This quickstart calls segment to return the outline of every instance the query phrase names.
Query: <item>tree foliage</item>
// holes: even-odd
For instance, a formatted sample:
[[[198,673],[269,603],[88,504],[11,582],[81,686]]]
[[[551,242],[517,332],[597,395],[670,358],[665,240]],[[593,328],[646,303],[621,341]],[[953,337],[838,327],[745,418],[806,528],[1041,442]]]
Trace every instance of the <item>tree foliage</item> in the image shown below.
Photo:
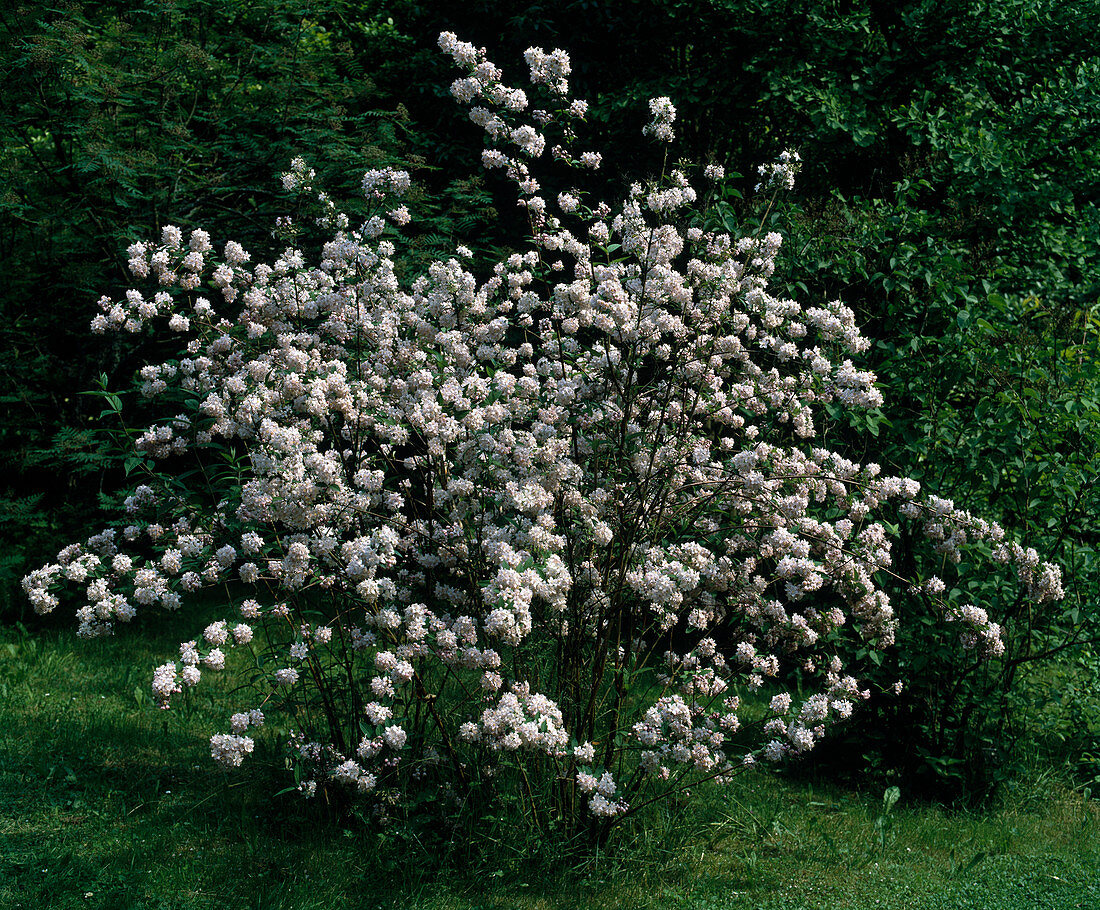
[[[1095,176],[1100,166],[1100,61],[1093,38],[1100,4],[1030,0],[661,0],[439,3],[434,0],[269,0],[241,3],[26,3],[1,17],[0,169],[8,176],[0,202],[0,261],[4,270],[2,362],[7,419],[0,431],[0,456],[15,467],[5,487],[8,578],[22,572],[25,540],[42,542],[95,505],[65,480],[70,452],[92,465],[99,444],[87,433],[88,401],[72,394],[101,373],[124,375],[138,355],[116,343],[90,349],[81,336],[96,295],[122,290],[121,231],[147,232],[166,219],[189,226],[200,208],[215,234],[262,242],[279,210],[269,176],[305,149],[329,180],[410,154],[418,165],[429,219],[411,255],[465,235],[493,247],[516,230],[512,208],[494,209],[485,193],[499,184],[458,169],[478,139],[442,89],[450,79],[431,47],[439,30],[451,29],[514,59],[531,43],[570,49],[577,93],[587,99],[612,182],[661,164],[652,148],[634,141],[648,97],[667,94],[681,111],[683,151],[744,174],[785,146],[800,148],[806,164],[797,195],[780,214],[792,235],[777,275],[792,297],[843,298],[863,323],[888,406],[830,431],[860,456],[864,429],[876,434],[888,465],[1032,538],[1044,555],[1071,567],[1067,613],[1029,617],[1003,668],[949,687],[958,655],[902,642],[897,662],[926,661],[901,713],[885,708],[887,761],[957,781],[994,775],[1022,662],[1090,637],[1095,581],[1096,360],[1100,222]],[[969,593],[1006,617],[1018,608],[991,586]],[[730,227],[750,216],[732,184],[723,203]],[[975,731],[977,702],[999,706],[990,729]]]

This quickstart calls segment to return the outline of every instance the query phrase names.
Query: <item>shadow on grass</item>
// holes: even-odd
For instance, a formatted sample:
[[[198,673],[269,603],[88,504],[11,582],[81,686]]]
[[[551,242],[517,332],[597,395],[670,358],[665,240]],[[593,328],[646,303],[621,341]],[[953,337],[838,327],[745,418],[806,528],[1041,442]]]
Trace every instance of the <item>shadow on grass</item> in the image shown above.
[[[238,775],[222,772],[210,760],[208,743],[197,735],[160,727],[160,714],[101,702],[94,691],[74,700],[56,685],[49,700],[25,705],[19,713],[5,712],[0,748],[0,907],[43,909],[47,907],[213,907],[302,908],[439,906],[440,895],[461,894],[462,906],[510,907],[507,894],[546,886],[547,862],[536,863],[524,878],[524,856],[505,851],[495,857],[409,830],[378,830],[354,820],[341,820],[292,793],[272,797],[288,781],[270,753],[261,750],[255,762]],[[567,870],[555,877],[567,892],[574,887]]]

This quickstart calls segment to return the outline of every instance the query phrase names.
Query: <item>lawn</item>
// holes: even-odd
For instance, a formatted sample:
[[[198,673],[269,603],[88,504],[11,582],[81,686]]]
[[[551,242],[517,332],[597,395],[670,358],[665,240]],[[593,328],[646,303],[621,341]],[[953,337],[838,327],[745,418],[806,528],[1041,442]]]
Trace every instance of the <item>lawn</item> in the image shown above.
[[[742,776],[730,789],[703,792],[691,806],[653,814],[601,856],[567,860],[509,834],[506,821],[492,824],[480,849],[447,842],[422,844],[414,831],[377,831],[360,824],[334,820],[292,794],[273,796],[286,782],[262,759],[229,776],[210,762],[206,737],[226,725],[216,683],[182,712],[160,712],[147,697],[150,670],[195,623],[180,616],[115,638],[82,643],[68,630],[0,631],[0,907],[19,908],[288,908],[689,908],[693,910],[827,908],[1067,908],[1100,906],[1100,807],[1041,766],[982,813],[954,811],[901,798],[887,814],[881,792],[859,792],[757,772]]]

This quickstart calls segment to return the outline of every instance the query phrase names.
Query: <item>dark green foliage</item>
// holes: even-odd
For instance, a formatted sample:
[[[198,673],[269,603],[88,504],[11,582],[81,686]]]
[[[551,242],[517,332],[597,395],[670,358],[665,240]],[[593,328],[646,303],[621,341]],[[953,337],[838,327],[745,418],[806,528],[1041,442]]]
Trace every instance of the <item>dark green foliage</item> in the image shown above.
[[[405,159],[411,151],[408,114],[377,90],[358,45],[365,41],[391,45],[391,31],[345,0],[233,2],[195,0],[108,3],[26,3],[0,13],[0,281],[0,403],[6,412],[0,432],[0,503],[6,515],[0,530],[9,541],[0,570],[0,608],[21,610],[13,583],[37,561],[88,525],[99,489],[117,482],[89,448],[76,444],[97,412],[77,394],[105,372],[112,388],[123,384],[153,339],[97,340],[86,329],[100,294],[118,295],[128,287],[125,248],[130,241],[155,235],[164,223],[207,228],[218,245],[232,238],[259,252],[272,246],[271,225],[287,204],[277,180],[294,155],[306,155],[333,189],[351,196],[364,169]],[[412,255],[418,255],[484,223],[487,199],[473,178],[437,187]]]
[[[792,207],[774,218],[788,236],[788,291],[803,302],[839,296],[859,313],[877,346],[872,356],[888,405],[854,426],[830,426],[830,438],[845,440],[853,455],[921,480],[926,490],[1004,524],[1010,533],[1065,567],[1066,603],[1038,613],[982,578],[955,586],[951,599],[978,604],[1007,627],[1005,659],[980,665],[948,634],[935,639],[933,606],[914,598],[896,604],[904,632],[894,655],[866,672],[872,687],[883,691],[899,678],[912,681],[903,698],[877,696],[852,733],[860,752],[845,751],[839,761],[901,774],[941,793],[982,792],[1012,770],[1014,693],[1023,667],[1055,655],[1072,660],[1096,633],[1096,477],[1100,424],[1097,400],[1100,213],[1095,177],[1100,168],[1100,60],[1092,39],[1100,4],[929,0],[902,3],[757,0],[630,2],[613,6],[576,0],[556,3],[391,4],[396,27],[428,39],[443,27],[514,57],[530,43],[570,49],[577,92],[593,101],[592,126],[607,132],[609,178],[659,165],[635,139],[649,96],[667,93],[680,110],[678,150],[746,174],[787,145],[800,149],[807,164]],[[962,574],[921,560],[909,540],[900,540],[897,569],[907,575],[946,574],[950,584]],[[448,100],[423,92],[420,110]],[[734,222],[746,214],[731,197]]]
[[[932,606],[914,599],[896,604],[904,632],[893,657],[869,675],[883,689],[896,679],[911,680],[907,695],[876,700],[853,732],[853,744],[879,768],[922,778],[940,793],[978,795],[1016,769],[1014,694],[1022,669],[1033,661],[1075,658],[1098,633],[1096,551],[1098,408],[1097,267],[1100,263],[1100,225],[1095,187],[1097,144],[1083,140],[1100,130],[1100,96],[1095,89],[1098,59],[1087,36],[1084,8],[1037,4],[914,4],[901,8],[902,23],[921,39],[932,11],[940,16],[937,44],[924,61],[922,95],[891,109],[884,95],[873,119],[828,118],[857,147],[902,142],[888,182],[861,192],[803,199],[801,229],[792,239],[791,281],[808,278],[810,291],[841,296],[869,320],[868,334],[879,339],[875,364],[887,396],[886,413],[867,422],[876,459],[975,513],[1001,521],[1014,536],[1065,567],[1067,601],[1053,609],[1036,610],[980,577],[950,590],[954,600],[979,604],[1007,627],[1005,659],[981,666],[949,639],[935,640]],[[903,539],[897,566],[903,575],[942,573]],[[827,107],[855,110],[832,91]]]
[[[97,296],[126,288],[123,248],[168,221],[267,247],[272,219],[281,212],[274,179],[293,154],[305,154],[335,192],[351,193],[361,169],[411,156],[423,194],[411,263],[452,242],[500,246],[517,226],[512,209],[492,209],[493,182],[472,172],[481,139],[446,93],[453,72],[433,45],[442,28],[489,47],[495,60],[516,61],[529,44],[570,50],[576,93],[592,102],[589,127],[605,154],[604,177],[612,182],[661,166],[638,136],[651,95],[669,95],[679,110],[677,151],[745,175],[787,145],[801,150],[806,166],[795,197],[776,222],[789,227],[785,279],[791,295],[806,303],[839,296],[861,316],[888,404],[856,426],[830,425],[829,440],[1003,525],[1065,570],[1067,600],[1039,614],[979,578],[952,592],[1010,625],[1006,659],[979,667],[949,637],[930,640],[931,606],[915,598],[895,604],[906,632],[893,656],[867,673],[878,689],[908,679],[902,699],[875,694],[865,725],[851,728],[859,752],[839,757],[934,782],[941,792],[985,788],[1012,767],[1013,704],[1035,707],[1048,656],[1085,661],[1069,676],[1087,678],[1100,586],[1096,576],[1100,253],[1100,57],[1095,46],[1098,0],[654,0],[442,3],[438,0],[258,0],[149,2],[26,3],[0,15],[0,294],[1,458],[0,533],[10,540],[0,563],[0,591],[87,521],[100,490],[111,490],[122,473],[86,429],[99,407],[77,395],[104,371],[112,388],[124,386],[138,351],[90,341],[85,329]],[[940,573],[901,539],[897,569],[906,575]],[[731,184],[730,218],[745,215]]]

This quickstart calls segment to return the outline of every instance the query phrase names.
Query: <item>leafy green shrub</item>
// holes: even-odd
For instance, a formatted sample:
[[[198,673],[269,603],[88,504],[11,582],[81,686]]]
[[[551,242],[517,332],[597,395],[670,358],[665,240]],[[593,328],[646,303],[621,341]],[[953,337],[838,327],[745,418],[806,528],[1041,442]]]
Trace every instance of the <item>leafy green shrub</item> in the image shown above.
[[[859,460],[871,435],[882,462],[974,511],[992,515],[1073,570],[1069,611],[1043,617],[1011,652],[1029,661],[1093,635],[1095,540],[1089,521],[1095,441],[1090,393],[1100,234],[1093,176],[1098,168],[1096,2],[945,0],[818,2],[637,0],[628,4],[475,2],[261,3],[238,9],[181,0],[171,5],[84,4],[56,11],[30,3],[4,22],[4,167],[13,175],[0,236],[8,268],[3,345],[9,422],[0,429],[0,454],[20,468],[5,493],[8,574],[22,571],[26,544],[37,550],[93,508],[87,485],[60,487],[58,460],[74,437],[52,438],[62,424],[84,435],[89,415],[69,393],[105,370],[115,381],[139,358],[114,345],[89,356],[72,309],[101,291],[121,292],[122,266],[112,238],[121,225],[192,220],[201,200],[204,222],[220,236],[262,237],[278,207],[266,177],[300,148],[335,150],[333,160],[315,162],[331,183],[358,169],[361,136],[374,143],[362,156],[384,164],[401,151],[420,157],[428,224],[401,252],[422,265],[441,242],[475,235],[488,249],[518,235],[511,207],[491,207],[485,184],[464,175],[468,134],[449,104],[428,36],[446,27],[494,44],[527,40],[573,47],[574,81],[592,100],[588,121],[602,136],[612,184],[659,164],[661,153],[635,141],[645,99],[666,92],[687,116],[680,145],[698,160],[721,160],[743,173],[780,146],[800,148],[807,159],[795,210],[776,215],[792,238],[777,277],[791,297],[843,298],[878,343],[870,354],[888,405],[832,427],[830,440]],[[950,768],[952,787],[990,776],[989,749],[1002,754],[1017,670],[1008,668],[978,685],[943,686],[954,661],[949,647],[880,743],[897,742],[886,762],[913,772],[910,756],[926,753],[925,769]],[[380,115],[363,74],[388,98],[399,88],[408,105]],[[732,198],[727,225],[746,225],[752,214]],[[991,726],[964,748],[974,717],[991,718]],[[27,450],[53,454],[38,468],[22,469]],[[989,589],[991,612],[1007,615],[1015,608]],[[160,85],[165,61],[185,77]],[[950,735],[938,733],[931,717],[949,718]],[[100,482],[113,488],[118,475],[108,468]],[[928,704],[949,692],[954,704]],[[56,306],[36,306],[43,292]]]
[[[91,329],[141,334],[157,319],[184,340],[180,356],[141,367],[141,394],[169,408],[133,440],[133,459],[151,474],[124,502],[125,518],[24,579],[36,610],[53,611],[65,582],[80,586],[79,634],[103,636],[147,608],[177,609],[199,588],[243,584],[239,621],[216,620],[155,671],[151,691],[164,706],[238,651],[251,657],[250,699],[210,741],[214,760],[236,768],[256,746],[249,732],[280,712],[295,729],[290,756],[301,792],[340,804],[357,794],[380,816],[454,813],[466,824],[498,811],[552,837],[602,840],[621,821],[708,780],[727,782],[742,765],[808,752],[868,694],[847,671],[900,634],[890,595],[894,520],[949,564],[985,557],[1015,573],[1019,602],[1041,610],[1062,596],[1059,570],[985,521],[873,463],[857,463],[825,445],[826,413],[858,413],[883,403],[872,376],[849,360],[869,346],[839,300],[807,307],[768,292],[782,238],[775,231],[719,232],[684,168],[632,186],[616,208],[583,189],[603,159],[576,143],[589,106],[568,96],[569,57],[562,51],[526,50],[536,109],[479,50],[444,32],[439,43],[463,71],[450,90],[489,137],[481,162],[513,183],[531,235],[524,252],[486,261],[465,247],[402,280],[391,238],[409,223],[407,171],[371,168],[362,178],[366,209],[356,218],[340,210],[301,157],[282,184],[317,203],[310,219],[332,233],[315,267],[292,245],[268,265],[231,240],[217,253],[207,232],[166,226],[159,241],[131,244],[128,267],[154,290],[102,298]],[[912,577],[937,616],[936,627],[974,662],[1005,652],[1002,626],[981,607],[953,595],[954,571]],[[765,205],[793,186],[799,155],[787,151],[759,171]],[[658,96],[645,132],[662,144],[672,141],[675,106]],[[309,235],[282,215],[275,232],[289,242]],[[719,185],[723,169],[707,165],[702,181]]]
[[[0,568],[0,610],[11,610],[10,588],[27,569],[26,554],[59,544],[97,512],[96,490],[113,490],[122,479],[109,462],[99,464],[97,482],[87,483],[96,442],[78,445],[96,416],[88,399],[72,394],[105,373],[114,385],[156,351],[151,340],[90,344],[83,331],[98,293],[122,293],[127,279],[117,240],[129,225],[192,224],[200,212],[207,226],[250,245],[269,242],[270,225],[286,206],[271,178],[295,155],[309,150],[335,190],[346,174],[392,163],[416,148],[416,129],[402,109],[380,108],[380,95],[363,60],[362,43],[392,44],[391,31],[363,16],[348,21],[355,4],[337,0],[228,4],[191,0],[54,4],[27,0],[0,16],[0,87],[6,100],[0,112],[0,268],[3,274],[0,329],[0,402],[6,415],[0,431],[0,515],[6,550]],[[477,236],[495,214],[475,174],[434,182],[418,235],[410,236],[405,256],[419,262],[461,230]]]
[[[1069,601],[1054,610],[1033,611],[991,579],[983,581],[962,565],[967,581],[951,587],[950,598],[979,602],[1007,631],[1007,652],[999,662],[967,665],[949,638],[937,646],[926,635],[902,636],[877,675],[882,692],[898,677],[910,680],[906,696],[882,698],[838,760],[848,763],[855,748],[881,770],[901,773],[942,796],[980,795],[1017,768],[1012,745],[1024,722],[1013,690],[1026,664],[1073,657],[1081,645],[1096,640],[1097,553],[1092,517],[1100,507],[1096,484],[1100,436],[1096,327],[1090,309],[1073,309],[1033,296],[1004,296],[967,264],[968,250],[936,235],[944,226],[918,204],[931,187],[901,184],[894,206],[836,200],[825,213],[803,214],[793,245],[817,265],[823,281],[864,294],[877,290],[886,302],[884,316],[873,324],[890,334],[877,344],[876,366],[888,398],[884,411],[840,422],[835,430],[858,447],[853,430],[871,432],[886,463],[966,508],[984,508],[1034,545],[1044,559],[1054,559],[1067,568],[1071,580]],[[941,565],[922,559],[903,537],[899,563],[916,576],[941,572]],[[933,629],[937,611],[916,598],[899,602],[899,612]],[[841,222],[855,250],[847,254],[837,241]]]

